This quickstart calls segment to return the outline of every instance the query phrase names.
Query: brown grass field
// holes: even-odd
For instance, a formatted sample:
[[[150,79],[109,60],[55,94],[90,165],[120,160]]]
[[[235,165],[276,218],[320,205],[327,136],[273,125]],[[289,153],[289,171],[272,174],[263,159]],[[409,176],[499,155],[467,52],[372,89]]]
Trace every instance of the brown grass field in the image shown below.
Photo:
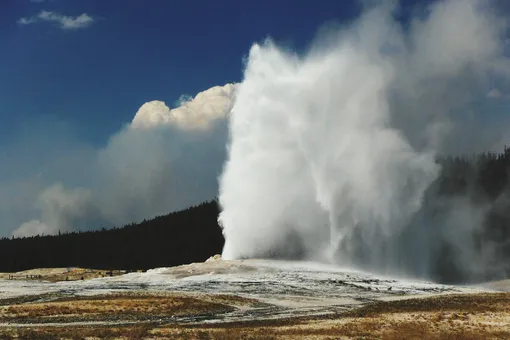
[[[205,323],[192,318],[223,314],[242,309],[264,307],[259,301],[236,296],[177,293],[159,294],[136,293],[87,297],[54,297],[46,302],[41,302],[41,296],[30,299],[19,298],[1,301],[0,312],[0,339],[388,339],[510,339],[510,293],[486,293],[415,298],[386,302],[375,302],[347,312],[318,316],[290,317],[271,320],[255,318],[251,321],[224,322],[218,323]]]

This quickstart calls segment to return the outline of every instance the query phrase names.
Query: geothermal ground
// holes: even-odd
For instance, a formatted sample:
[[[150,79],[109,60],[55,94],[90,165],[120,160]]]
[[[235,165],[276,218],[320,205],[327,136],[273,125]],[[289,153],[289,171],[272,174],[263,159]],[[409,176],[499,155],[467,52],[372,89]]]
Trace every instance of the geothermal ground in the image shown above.
[[[142,273],[132,273],[110,277],[101,277],[105,272],[80,269],[46,269],[14,274],[14,280],[8,280],[10,274],[1,275],[0,284],[0,335],[4,338],[93,338],[208,339],[272,338],[391,339],[492,339],[510,338],[510,293],[505,293],[509,286],[505,281],[483,286],[449,286],[380,277],[352,270],[313,263],[256,260],[230,261],[211,259],[206,262],[170,268],[161,268]]]

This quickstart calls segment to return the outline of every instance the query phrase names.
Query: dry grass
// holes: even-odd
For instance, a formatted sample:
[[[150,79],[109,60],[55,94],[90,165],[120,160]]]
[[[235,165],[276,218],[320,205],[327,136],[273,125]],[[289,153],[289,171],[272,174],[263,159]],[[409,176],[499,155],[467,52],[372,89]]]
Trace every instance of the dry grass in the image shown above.
[[[165,295],[119,294],[112,295],[66,299],[41,303],[27,303],[0,307],[0,322],[64,322],[70,322],[75,320],[86,321],[111,320],[145,320],[161,316],[171,316],[194,315],[208,313],[223,313],[235,309],[223,303],[217,302],[213,298],[201,299],[183,295]],[[219,301],[223,302],[228,299],[221,297]]]
[[[214,339],[373,339],[395,340],[400,339],[450,340],[499,339],[510,339],[510,294],[477,294],[471,295],[445,296],[376,303],[348,313],[320,318],[275,320],[213,325],[202,325],[188,328],[172,327],[152,329],[151,334],[166,338],[174,339],[185,338],[194,339],[199,337]]]
[[[404,299],[395,301],[374,303],[352,311],[346,314],[354,317],[367,317],[384,313],[421,312],[434,312],[443,311],[441,312],[460,310],[464,313],[485,312],[497,311],[510,313],[510,293],[479,293],[477,294],[445,295],[423,298]]]
[[[164,325],[148,322],[128,326],[72,327],[34,327],[27,329],[0,329],[0,338],[71,339],[97,338],[104,339],[265,339],[375,339],[392,340],[409,339],[448,340],[501,339],[510,338],[510,294],[474,294],[468,295],[445,296],[375,303],[350,312],[332,316],[282,319],[278,320],[258,320],[250,322],[236,322],[216,324],[200,324],[190,325],[173,323]],[[174,294],[162,296],[132,294],[63,300],[49,303],[31,303],[2,307],[11,315],[17,315],[22,318],[28,313],[34,313],[36,320],[44,319],[57,312],[69,315],[97,313],[100,318],[107,319],[113,315],[133,315],[137,317],[144,315],[172,314],[219,313],[232,306],[255,306],[257,301],[229,295],[196,295]]]
[[[272,306],[272,305],[261,302],[258,300],[239,296],[235,295],[221,294],[200,294],[200,295],[195,296],[203,301],[208,301],[208,302],[225,304],[230,306],[243,307],[257,308],[266,307]]]
[[[0,335],[0,339],[46,339],[50,340],[57,339],[137,339],[145,339],[149,334],[149,332],[154,326],[150,324],[142,324],[142,325],[119,327],[74,327],[70,328],[50,327],[40,327],[29,329],[22,328],[18,329],[12,329]]]

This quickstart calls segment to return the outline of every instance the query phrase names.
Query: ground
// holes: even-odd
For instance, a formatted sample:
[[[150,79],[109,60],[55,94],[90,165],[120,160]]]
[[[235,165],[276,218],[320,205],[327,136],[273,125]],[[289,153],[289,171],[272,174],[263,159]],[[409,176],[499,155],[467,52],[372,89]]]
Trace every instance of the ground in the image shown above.
[[[126,273],[126,271],[116,270],[101,270],[89,269],[72,267],[70,268],[55,268],[35,269],[12,273],[0,273],[0,279],[15,280],[43,280],[51,282],[85,280],[95,278],[116,276],[121,275]]]
[[[0,280],[0,339],[84,339],[323,339],[510,339],[510,292],[498,292],[486,287],[454,287],[376,277],[368,274],[309,264],[255,261],[239,261],[233,262],[217,260],[205,263],[97,279],[58,282],[17,280]],[[497,287],[504,291],[509,285],[498,281]],[[37,274],[44,276],[45,269]]]

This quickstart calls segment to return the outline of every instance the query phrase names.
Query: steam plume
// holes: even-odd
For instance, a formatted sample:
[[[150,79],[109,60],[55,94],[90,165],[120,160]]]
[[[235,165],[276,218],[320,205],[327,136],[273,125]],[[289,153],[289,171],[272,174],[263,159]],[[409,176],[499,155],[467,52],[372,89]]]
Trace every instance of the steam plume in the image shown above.
[[[487,1],[467,0],[446,0],[431,5],[423,16],[412,18],[408,27],[393,18],[398,8],[389,2],[366,8],[360,18],[348,27],[322,35],[305,57],[281,50],[269,40],[250,49],[243,81],[239,86],[230,120],[230,142],[228,158],[220,182],[220,200],[223,210],[219,218],[226,240],[223,256],[229,258],[264,256],[302,257],[357,266],[377,271],[430,277],[436,265],[434,255],[442,241],[461,247],[454,259],[469,275],[476,276],[487,270],[488,258],[474,256],[474,246],[470,240],[471,232],[478,228],[483,211],[462,200],[441,201],[434,198],[432,184],[441,170],[436,161],[437,154],[472,151],[464,133],[473,127],[472,109],[490,89],[488,84],[496,72],[503,77],[508,77],[508,60],[503,56],[504,36],[507,23]],[[433,218],[423,201],[431,199],[444,212]],[[489,146],[497,141],[469,135],[479,147]]]

